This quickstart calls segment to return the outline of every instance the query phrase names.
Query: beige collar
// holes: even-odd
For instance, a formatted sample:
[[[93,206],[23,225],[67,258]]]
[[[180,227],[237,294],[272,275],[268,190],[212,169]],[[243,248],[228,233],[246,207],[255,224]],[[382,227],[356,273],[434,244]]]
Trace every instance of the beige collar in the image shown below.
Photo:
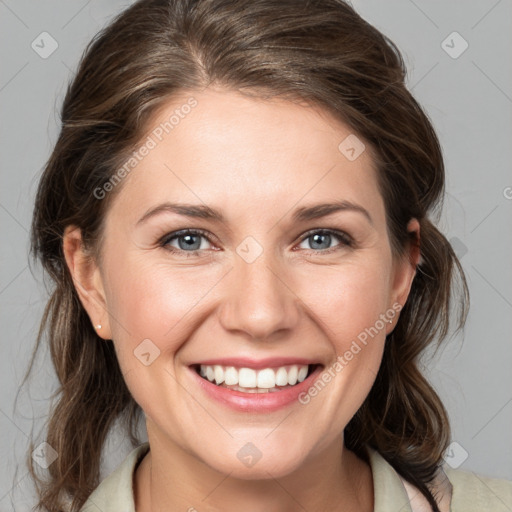
[[[431,508],[423,494],[414,486],[397,473],[391,465],[384,459],[380,453],[366,445],[374,481],[375,511],[382,512],[422,512],[431,512]],[[432,485],[441,512],[450,512],[452,489],[452,485],[441,467]]]
[[[416,488],[403,479],[383,457],[378,452],[367,446],[367,451],[372,472],[374,491],[374,512],[431,512],[426,500]],[[131,451],[125,459],[108,477],[104,479],[91,495],[80,512],[95,512],[99,509],[103,512],[135,512],[133,489],[133,478],[136,466],[149,450],[149,443],[145,442]],[[435,481],[435,487],[442,499],[440,505],[441,512],[450,512],[451,488],[450,482],[442,469]]]

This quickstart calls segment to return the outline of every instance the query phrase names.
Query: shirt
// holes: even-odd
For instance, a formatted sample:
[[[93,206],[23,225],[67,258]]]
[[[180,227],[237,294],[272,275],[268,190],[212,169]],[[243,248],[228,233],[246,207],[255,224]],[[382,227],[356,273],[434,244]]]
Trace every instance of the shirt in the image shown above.
[[[438,502],[441,496],[440,510],[452,512],[512,512],[512,482],[504,479],[484,477],[468,471],[450,468],[445,462],[434,482],[439,491]],[[413,486],[402,478],[386,460],[375,450],[366,446],[373,478],[374,494],[374,512],[430,512],[431,509],[423,495]],[[149,443],[145,442],[131,451],[122,463],[108,476],[100,484],[89,497],[79,512],[135,512],[133,485],[135,471],[138,464],[149,450]]]

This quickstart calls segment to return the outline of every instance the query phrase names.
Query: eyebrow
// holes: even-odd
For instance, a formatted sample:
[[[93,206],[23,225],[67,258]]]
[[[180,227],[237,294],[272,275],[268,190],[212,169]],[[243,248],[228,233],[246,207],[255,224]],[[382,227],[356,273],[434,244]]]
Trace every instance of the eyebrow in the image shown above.
[[[369,222],[369,223],[373,225],[373,221],[371,216],[365,208],[357,204],[345,200],[314,205],[297,209],[292,217],[294,221],[305,221],[312,220],[324,217],[336,212],[343,211],[354,211],[363,214]]]
[[[222,223],[226,223],[226,219],[220,211],[204,205],[165,202],[150,209],[137,221],[137,225],[144,223],[150,218],[164,212],[174,213],[180,215],[194,218],[198,218],[215,221]],[[352,202],[343,200],[329,203],[323,203],[299,208],[293,213],[292,220],[295,222],[303,222],[322,218],[340,211],[352,211],[360,213],[373,225],[373,221],[368,211],[363,207]]]

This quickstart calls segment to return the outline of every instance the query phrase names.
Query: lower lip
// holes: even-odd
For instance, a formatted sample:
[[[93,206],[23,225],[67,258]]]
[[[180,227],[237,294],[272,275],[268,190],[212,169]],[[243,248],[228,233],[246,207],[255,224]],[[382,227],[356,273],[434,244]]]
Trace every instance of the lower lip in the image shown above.
[[[245,412],[272,412],[290,405],[295,402],[298,402],[298,396],[309,388],[322,371],[322,366],[317,366],[311,374],[302,382],[292,387],[284,389],[280,391],[264,393],[246,393],[229,389],[212,383],[199,375],[194,368],[190,367],[189,368],[199,385],[208,396],[227,406],[238,411]]]

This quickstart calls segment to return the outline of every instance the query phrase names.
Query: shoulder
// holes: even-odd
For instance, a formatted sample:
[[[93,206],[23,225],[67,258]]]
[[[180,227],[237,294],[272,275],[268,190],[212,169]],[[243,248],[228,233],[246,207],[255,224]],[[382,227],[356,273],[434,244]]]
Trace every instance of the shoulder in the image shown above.
[[[494,512],[510,512],[512,509],[512,481],[504,479],[488,477],[464,470],[454,469],[445,464],[444,470],[452,485],[452,512],[491,510]]]
[[[133,477],[136,466],[142,459],[149,449],[149,443],[145,442],[131,451],[121,464],[108,476],[99,485],[91,494],[79,512],[117,512],[121,510],[124,512],[135,512],[133,489]]]
[[[512,481],[488,477],[464,470],[452,469],[446,462],[439,471],[432,485],[434,494],[442,512],[481,512],[485,511],[500,512],[512,512]],[[371,466],[374,484],[375,512],[382,512],[395,509],[397,504],[401,506],[400,510],[406,512],[430,512],[431,508],[426,499],[418,489],[398,474],[378,451],[366,446]]]

